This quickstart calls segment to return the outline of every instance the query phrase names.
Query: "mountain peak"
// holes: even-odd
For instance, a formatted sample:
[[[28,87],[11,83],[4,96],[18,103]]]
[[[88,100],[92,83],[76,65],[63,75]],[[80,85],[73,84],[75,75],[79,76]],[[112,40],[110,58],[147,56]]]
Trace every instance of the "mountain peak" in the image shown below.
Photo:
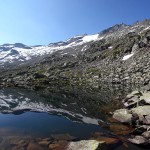
[[[127,27],[129,27],[129,25],[122,23],[121,24],[117,24],[100,32],[100,34],[107,34],[112,33],[116,31],[121,30]]]

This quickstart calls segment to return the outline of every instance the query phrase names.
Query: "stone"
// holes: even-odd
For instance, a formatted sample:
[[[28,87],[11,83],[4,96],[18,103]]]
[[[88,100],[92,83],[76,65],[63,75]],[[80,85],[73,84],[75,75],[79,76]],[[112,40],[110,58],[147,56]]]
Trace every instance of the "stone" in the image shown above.
[[[38,142],[39,145],[43,145],[48,146],[50,142],[51,141],[43,140]]]
[[[110,126],[110,130],[114,133],[118,135],[127,135],[133,131],[134,130],[130,127],[120,124],[111,124]]]
[[[141,95],[141,92],[137,91],[133,91],[132,93],[127,95],[126,98],[130,99],[131,98],[136,95]]]
[[[48,148],[44,147],[42,147],[39,145],[35,143],[31,142],[31,144],[30,142],[27,148],[27,150],[48,150]]]
[[[105,144],[103,141],[89,140],[83,140],[75,142],[70,142],[67,147],[67,150],[95,150],[102,145]]]
[[[140,135],[145,132],[149,130],[150,128],[150,126],[146,125],[142,125],[138,127],[134,129],[135,130],[131,133],[135,135]]]
[[[113,115],[113,118],[123,123],[131,123],[132,115],[133,114],[129,114],[131,113],[126,109],[118,109],[120,110],[116,110]]]
[[[101,142],[102,141],[108,145],[110,145],[115,144],[120,142],[120,140],[115,138],[107,137],[100,137],[96,139],[96,140]]]
[[[51,144],[49,145],[49,149],[52,150],[59,149],[60,145],[56,143]]]
[[[147,140],[142,136],[135,136],[135,137],[131,139],[130,137],[129,141],[135,144],[143,144],[147,143]]]
[[[68,134],[55,134],[51,135],[52,138],[56,140],[65,140],[70,141],[76,139],[76,137],[74,137]]]
[[[150,104],[150,92],[145,92],[147,93],[143,93],[143,94],[140,98],[140,100],[144,100],[147,104]]]
[[[139,120],[145,122],[146,120],[145,121],[146,117],[145,119],[146,116],[150,116],[150,105],[144,105],[146,106],[141,106],[134,108],[131,109],[132,113],[137,114],[139,116]]]
[[[143,122],[145,124],[149,124],[150,126],[150,115],[146,116],[145,117],[145,118]]]
[[[140,105],[143,105],[144,101],[145,100],[141,100],[137,97],[139,96],[133,96],[132,98],[128,99],[125,101],[123,101],[124,106],[130,108],[136,107]]]
[[[29,141],[29,139],[28,138],[24,138],[12,136],[13,137],[10,137],[8,138],[8,142],[9,144],[18,146],[23,147],[28,145]]]
[[[49,149],[52,150],[66,150],[66,149],[68,145],[68,141],[62,140],[58,141],[54,141],[54,143],[49,144]]]
[[[150,131],[144,131],[146,132],[142,133],[142,136],[147,139],[150,139]]]

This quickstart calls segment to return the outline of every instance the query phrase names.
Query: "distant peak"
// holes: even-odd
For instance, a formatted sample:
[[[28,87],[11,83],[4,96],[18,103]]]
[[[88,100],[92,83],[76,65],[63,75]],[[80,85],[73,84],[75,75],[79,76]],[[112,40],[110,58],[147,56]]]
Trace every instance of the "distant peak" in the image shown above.
[[[117,24],[111,27],[106,29],[99,33],[102,34],[112,33],[116,31],[121,30],[129,26],[129,25],[122,23],[121,24]]]

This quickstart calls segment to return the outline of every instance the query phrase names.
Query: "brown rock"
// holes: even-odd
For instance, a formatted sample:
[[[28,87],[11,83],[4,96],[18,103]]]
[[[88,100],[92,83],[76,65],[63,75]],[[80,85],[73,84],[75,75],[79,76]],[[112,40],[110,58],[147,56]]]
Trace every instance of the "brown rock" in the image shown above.
[[[27,150],[48,150],[48,148],[44,147],[42,147],[39,145],[35,143],[31,142],[31,144],[30,142],[27,148]]]
[[[52,150],[66,150],[67,146],[68,146],[68,142],[63,140],[62,140],[60,141],[59,141],[55,143],[49,145],[49,149]]]
[[[49,147],[50,150],[54,150],[60,147],[60,145],[56,143],[52,143],[54,144],[50,144]]]
[[[56,140],[63,140],[70,141],[76,139],[76,137],[74,137],[68,134],[55,134],[50,136],[52,137],[52,138]]]
[[[29,141],[29,139],[27,138],[17,137],[12,136],[11,138],[10,136],[7,140],[10,145],[14,145],[15,147],[15,145],[20,147],[24,147],[28,145]]]
[[[113,123],[117,123],[120,122],[112,117],[109,117],[107,120],[108,122]]]
[[[48,146],[50,143],[50,141],[44,140],[40,141],[37,143],[40,145]]]
[[[110,130],[116,134],[119,135],[127,135],[133,131],[133,128],[120,124],[111,124],[110,126]]]
[[[98,141],[102,141],[107,144],[109,145],[110,144],[114,144],[119,142],[119,140],[115,138],[103,137],[96,139]]]

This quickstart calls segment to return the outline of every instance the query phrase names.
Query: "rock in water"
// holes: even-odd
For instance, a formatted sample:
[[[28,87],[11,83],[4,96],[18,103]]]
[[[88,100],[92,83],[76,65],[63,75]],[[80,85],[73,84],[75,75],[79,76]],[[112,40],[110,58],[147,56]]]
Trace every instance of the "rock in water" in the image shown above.
[[[101,141],[91,140],[81,140],[83,141],[74,142],[70,142],[68,145],[67,150],[95,150],[102,145],[105,144],[103,141],[99,142]]]
[[[131,113],[126,109],[118,109],[120,110],[116,110],[113,115],[113,118],[123,123],[131,123],[132,115],[133,114],[129,114]]]

